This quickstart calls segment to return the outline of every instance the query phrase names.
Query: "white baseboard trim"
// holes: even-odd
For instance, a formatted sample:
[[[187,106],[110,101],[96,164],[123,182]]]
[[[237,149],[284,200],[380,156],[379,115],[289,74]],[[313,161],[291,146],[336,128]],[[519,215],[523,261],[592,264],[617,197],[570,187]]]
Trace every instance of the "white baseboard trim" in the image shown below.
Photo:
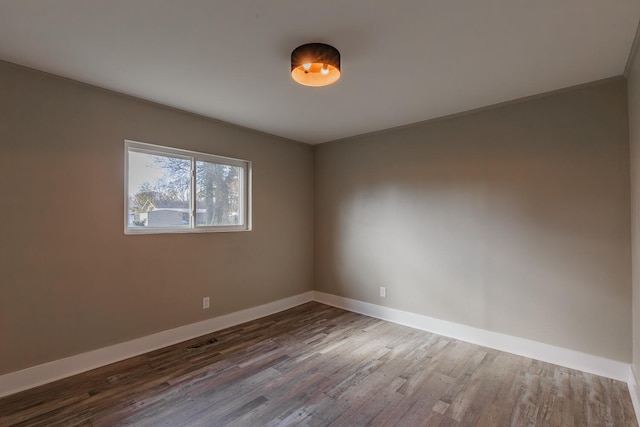
[[[526,339],[455,323],[413,313],[364,302],[321,292],[313,291],[313,297],[315,301],[365,315],[468,342],[538,360],[594,374],[628,383],[630,364]]]
[[[629,377],[627,382],[631,398],[635,412],[638,423],[640,426],[640,382],[638,382],[638,377],[633,365],[631,364],[629,370]]]
[[[285,310],[313,300],[313,292],[304,293],[262,305],[161,332],[122,343],[84,353],[53,361],[0,376],[0,397],[5,396],[50,382],[80,373],[184,341]]]

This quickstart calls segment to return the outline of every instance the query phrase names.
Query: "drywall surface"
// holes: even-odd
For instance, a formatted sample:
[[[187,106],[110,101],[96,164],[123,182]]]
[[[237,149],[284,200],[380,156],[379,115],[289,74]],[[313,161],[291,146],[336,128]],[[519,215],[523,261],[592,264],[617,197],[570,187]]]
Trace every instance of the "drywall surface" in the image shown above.
[[[631,360],[631,300],[629,162],[626,82],[622,77],[476,112],[315,146],[315,290],[503,333],[626,362]],[[379,297],[379,286],[387,286],[387,298]]]
[[[630,148],[631,182],[632,254],[633,307],[633,365],[636,375],[640,373],[640,57],[639,52],[640,44],[636,44],[635,50],[632,54],[632,62],[627,74],[628,82],[629,130]]]
[[[0,61],[0,370],[1,374],[292,296],[312,289],[313,150],[310,146],[192,115],[5,63]],[[123,231],[124,193],[124,139],[169,146],[253,161],[253,230],[248,232],[147,235],[125,235]],[[211,309],[202,311],[202,297],[211,297]]]

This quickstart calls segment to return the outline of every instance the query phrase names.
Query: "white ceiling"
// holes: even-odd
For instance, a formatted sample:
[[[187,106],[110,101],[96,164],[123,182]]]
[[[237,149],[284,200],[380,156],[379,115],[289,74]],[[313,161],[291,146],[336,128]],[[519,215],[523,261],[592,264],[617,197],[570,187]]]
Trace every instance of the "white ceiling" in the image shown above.
[[[1,0],[0,5],[0,58],[5,60],[265,132],[313,144],[425,120],[556,89],[623,74],[640,15],[640,0],[198,0]],[[297,45],[311,42],[324,42],[337,47],[342,55],[342,79],[332,87],[310,88],[297,85],[290,78],[290,53]]]

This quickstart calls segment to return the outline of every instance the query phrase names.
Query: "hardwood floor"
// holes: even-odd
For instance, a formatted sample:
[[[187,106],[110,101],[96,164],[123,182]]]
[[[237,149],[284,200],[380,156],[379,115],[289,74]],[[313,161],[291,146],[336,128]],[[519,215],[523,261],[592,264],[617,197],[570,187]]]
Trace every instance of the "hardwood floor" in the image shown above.
[[[0,399],[0,426],[35,426],[69,425],[88,426],[273,426],[296,425],[319,426],[604,426],[637,426],[628,390],[625,383],[474,345],[345,311],[317,303],[309,303],[286,311]]]

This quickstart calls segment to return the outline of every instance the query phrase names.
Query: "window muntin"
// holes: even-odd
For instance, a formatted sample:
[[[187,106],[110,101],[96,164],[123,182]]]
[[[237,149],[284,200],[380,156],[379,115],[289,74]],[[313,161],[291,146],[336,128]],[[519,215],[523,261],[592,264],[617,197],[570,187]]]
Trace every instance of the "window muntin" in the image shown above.
[[[242,160],[130,141],[125,141],[125,234],[150,233],[168,233],[222,231],[241,231],[250,230],[250,162]]]

